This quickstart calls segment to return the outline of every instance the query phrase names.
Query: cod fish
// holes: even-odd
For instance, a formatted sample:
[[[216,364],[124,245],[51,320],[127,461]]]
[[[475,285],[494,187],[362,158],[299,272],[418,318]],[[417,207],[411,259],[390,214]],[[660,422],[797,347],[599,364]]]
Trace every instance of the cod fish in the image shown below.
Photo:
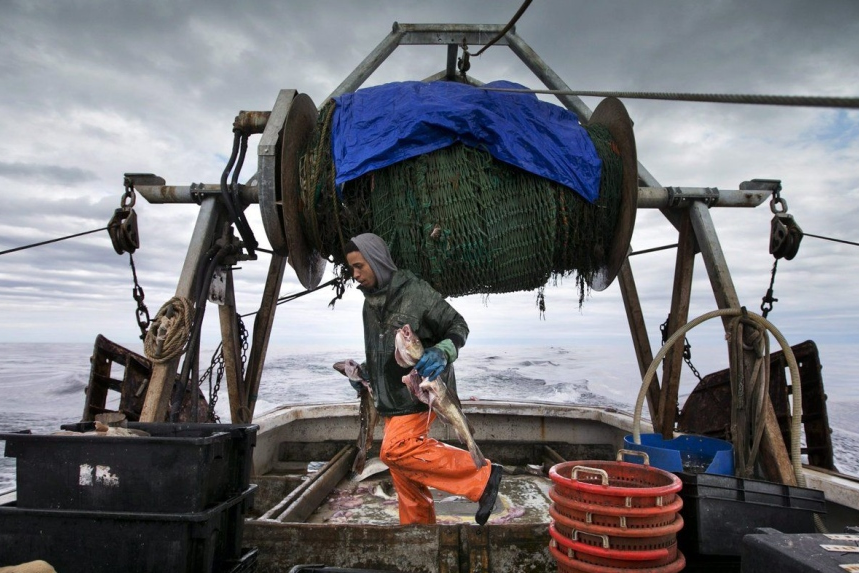
[[[479,469],[487,463],[473,437],[473,429],[463,413],[459,399],[455,392],[449,390],[439,377],[433,380],[422,378],[416,370],[412,369],[402,380],[415,397],[428,405],[444,423],[452,427],[460,440],[467,448],[475,465]],[[420,340],[412,331],[408,324],[397,330],[395,337],[395,351],[394,356],[397,364],[404,368],[413,367],[423,354],[424,350]]]
[[[359,414],[360,424],[359,433],[356,444],[358,451],[351,470],[358,475],[364,471],[368,453],[372,445],[375,428],[379,420],[379,416],[374,404],[374,399],[368,381],[361,377],[358,363],[353,360],[338,361],[333,365],[334,369],[346,376],[353,382],[360,382],[358,393],[360,400]]]

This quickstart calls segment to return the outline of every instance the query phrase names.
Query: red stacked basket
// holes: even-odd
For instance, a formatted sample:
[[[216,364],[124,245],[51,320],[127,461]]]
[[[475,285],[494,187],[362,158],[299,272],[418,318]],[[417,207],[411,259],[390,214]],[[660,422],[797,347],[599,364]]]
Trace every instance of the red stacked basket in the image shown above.
[[[559,573],[616,573],[632,570],[639,572],[673,573],[684,569],[685,559],[677,547],[676,533],[684,526],[679,512],[683,500],[677,495],[683,484],[674,474],[650,466],[646,452],[621,450],[616,461],[578,461],[561,463],[550,469],[550,477],[554,483],[550,493],[551,500],[550,551],[557,562]],[[621,461],[624,455],[644,457],[644,465]]]

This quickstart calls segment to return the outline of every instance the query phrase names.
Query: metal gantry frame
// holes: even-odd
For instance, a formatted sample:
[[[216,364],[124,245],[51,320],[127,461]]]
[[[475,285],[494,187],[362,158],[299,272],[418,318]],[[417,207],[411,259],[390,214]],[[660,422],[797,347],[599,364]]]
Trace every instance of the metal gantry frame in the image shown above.
[[[739,306],[739,300],[708,207],[757,207],[772,195],[770,189],[719,190],[714,188],[680,188],[664,187],[638,162],[639,194],[637,208],[658,208],[678,231],[679,237],[668,335],[687,322],[695,253],[700,250],[719,309]],[[445,69],[427,79],[461,79],[455,68],[458,52],[462,45],[477,46],[488,44],[504,29],[502,25],[454,24],[394,24],[392,30],[382,41],[331,94],[328,99],[357,90],[400,45],[442,45],[448,47]],[[298,91],[282,89],[271,112],[252,112],[258,122],[261,113],[266,122],[258,148],[258,173],[238,191],[244,203],[260,203],[264,226],[275,251],[286,252],[276,232],[285,225],[276,208],[280,200],[276,182],[279,176],[276,152],[285,131],[284,122]],[[196,201],[201,207],[177,289],[177,296],[190,296],[198,261],[215,239],[216,221],[224,214],[216,195],[217,185],[193,186],[141,186],[136,189],[151,203]],[[252,416],[263,365],[275,315],[276,303],[286,264],[286,255],[276,253],[272,257],[261,303],[254,327],[250,358],[244,380],[237,380],[238,373],[232,368],[227,373],[229,387],[242,387],[246,390],[241,403],[231,407],[234,422],[248,422]],[[673,428],[682,356],[682,340],[665,359],[661,391],[658,380],[649,389],[647,403],[655,428]],[[638,362],[642,375],[652,363],[653,355],[633,275],[627,258],[617,275]],[[567,92],[573,91],[526,42],[512,28],[494,44],[509,47],[548,89]],[[173,377],[178,364],[178,359],[156,366],[151,379],[141,421],[155,421],[164,418]],[[559,93],[558,101],[586,123],[593,112],[578,96]],[[235,344],[227,342],[235,335],[226,327],[224,353],[235,352]],[[235,365],[238,356],[228,360]],[[227,313],[220,313],[223,324]]]

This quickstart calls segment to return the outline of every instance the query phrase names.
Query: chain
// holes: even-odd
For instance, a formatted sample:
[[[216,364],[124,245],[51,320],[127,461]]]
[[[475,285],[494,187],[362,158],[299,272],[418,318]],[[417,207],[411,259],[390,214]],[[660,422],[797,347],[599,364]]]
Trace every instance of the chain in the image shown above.
[[[133,299],[137,302],[136,319],[141,332],[141,340],[145,340],[147,331],[151,321],[148,309],[144,302],[145,294],[143,289],[139,284],[133,259],[133,255],[129,252],[129,258],[133,276]]]
[[[783,214],[787,214],[788,206],[786,200],[781,197],[780,194],[781,189],[780,186],[774,190],[772,196],[770,203],[770,207],[771,211],[774,215]]]
[[[130,177],[124,177],[124,192],[121,201],[121,209],[126,212],[131,210],[134,206],[136,202],[136,196],[132,181]]]
[[[691,362],[691,344],[689,343],[688,338],[684,338],[683,357],[684,361],[690,369],[694,376],[701,382],[702,378],[699,372]],[[660,325],[660,330],[662,337],[662,346],[666,343],[668,339],[667,329],[670,318],[670,313],[663,324]]]
[[[691,346],[687,338],[684,343],[684,347],[683,356],[685,362],[699,382],[703,379],[700,374],[691,361]]]
[[[236,314],[240,336],[242,350],[241,354],[242,366],[241,373],[243,378],[246,371],[247,357],[247,351],[249,347],[248,338],[248,332],[244,324],[240,315]]]
[[[133,258],[133,253],[139,246],[139,239],[137,231],[136,218],[133,208],[136,202],[136,196],[132,179],[125,175],[124,180],[124,192],[120,201],[120,207],[116,209],[112,218],[108,225],[108,231],[115,250],[119,255],[128,251],[130,265],[133,277],[133,284],[132,295],[137,304],[136,313],[136,320],[141,332],[140,338],[144,341],[151,321],[148,309],[144,302],[145,294],[139,283]]]
[[[773,307],[773,303],[778,301],[778,299],[773,297],[774,284],[778,263],[778,259],[776,258],[772,267],[770,285],[765,295],[762,299],[761,308],[763,316],[765,319]]]
[[[206,371],[200,378],[200,385],[202,386],[203,382],[208,380],[209,390],[209,405],[207,413],[207,421],[218,423],[220,422],[219,416],[215,412],[216,404],[218,400],[218,394],[224,374],[224,368],[223,347],[221,343],[214,353],[210,365]],[[212,382],[213,369],[215,372],[215,382],[213,386]]]
[[[207,414],[207,421],[219,423],[221,418],[215,413],[220,388],[224,377],[225,364],[223,354],[223,345],[221,344],[216,350],[212,358],[211,364],[204,374],[200,377],[199,384],[201,387],[204,381],[208,381],[209,391],[209,406]],[[242,352],[241,357],[242,365],[241,374],[244,375],[246,369],[248,344],[248,332],[242,320],[240,315],[236,315],[240,335]],[[213,384],[212,379],[214,370],[215,375]]]

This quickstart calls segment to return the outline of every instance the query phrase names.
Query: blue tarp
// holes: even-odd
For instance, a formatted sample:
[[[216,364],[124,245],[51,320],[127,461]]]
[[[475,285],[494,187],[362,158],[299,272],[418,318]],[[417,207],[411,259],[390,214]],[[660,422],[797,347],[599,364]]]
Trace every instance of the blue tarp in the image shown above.
[[[495,158],[569,187],[591,202],[598,198],[601,163],[591,140],[573,112],[540,100],[533,94],[488,91],[461,83],[442,81],[416,82],[391,83],[363,89],[337,97],[332,127],[332,151],[338,185],[374,170],[460,142],[471,147],[484,147]],[[485,84],[491,87],[522,89],[520,85],[505,80]]]

